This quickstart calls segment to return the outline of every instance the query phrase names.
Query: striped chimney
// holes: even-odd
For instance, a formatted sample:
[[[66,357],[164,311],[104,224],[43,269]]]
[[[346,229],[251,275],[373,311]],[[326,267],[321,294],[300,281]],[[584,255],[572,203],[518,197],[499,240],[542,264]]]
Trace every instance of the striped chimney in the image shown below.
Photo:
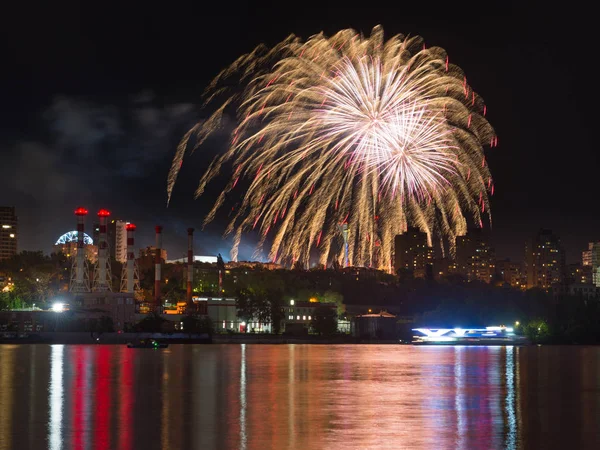
[[[85,255],[84,246],[84,225],[85,217],[88,213],[88,210],[82,207],[78,207],[75,211],[75,215],[77,216],[77,243],[76,266],[76,286],[84,286]]]
[[[107,219],[110,215],[109,211],[105,209],[100,209],[97,214],[99,219],[99,231],[98,254],[98,283],[97,290],[110,290],[110,285],[108,284],[112,281],[107,279],[107,261],[108,257],[107,234]]]
[[[155,226],[156,236],[156,243],[155,266],[155,282],[154,297],[156,312],[160,313],[162,311],[161,304],[160,282],[161,280],[161,260],[162,238],[162,231],[163,227],[159,225]]]
[[[190,311],[192,307],[192,293],[193,271],[193,238],[194,228],[187,228],[188,236],[188,250],[187,273],[187,288],[186,299],[188,311]]]
[[[126,271],[127,279],[127,293],[134,293],[134,265],[135,261],[134,240],[136,225],[131,223],[126,224],[127,240],[127,262],[126,260],[127,267]]]

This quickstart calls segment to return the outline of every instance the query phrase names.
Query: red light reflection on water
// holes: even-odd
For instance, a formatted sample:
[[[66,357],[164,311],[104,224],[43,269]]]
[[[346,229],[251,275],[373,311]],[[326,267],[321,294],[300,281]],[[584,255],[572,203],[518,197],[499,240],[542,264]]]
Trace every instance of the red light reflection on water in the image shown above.
[[[99,346],[95,352],[96,360],[96,379],[95,402],[95,408],[96,414],[94,428],[94,448],[101,449],[110,448],[111,431],[110,428],[110,418],[112,410],[111,399],[111,360],[113,356],[112,349],[108,346]]]
[[[133,365],[130,353],[125,348],[121,348],[119,359],[119,422],[120,426],[118,446],[119,450],[128,450],[132,448],[132,434],[131,429],[133,425],[133,413],[132,409],[134,392]]]

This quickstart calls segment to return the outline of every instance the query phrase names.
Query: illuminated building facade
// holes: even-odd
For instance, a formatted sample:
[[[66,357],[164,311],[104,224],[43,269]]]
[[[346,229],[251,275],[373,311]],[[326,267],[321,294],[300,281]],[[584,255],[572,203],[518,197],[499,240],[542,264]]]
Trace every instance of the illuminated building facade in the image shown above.
[[[114,249],[114,257],[118,262],[122,263],[126,263],[127,259],[127,233],[126,226],[128,222],[120,220],[116,220],[114,223],[114,237],[115,242]],[[110,245],[110,237],[109,239],[109,247]]]
[[[57,240],[54,246],[55,250],[54,251],[63,253],[67,258],[75,258],[78,251],[78,244],[77,240],[78,232],[75,230],[62,234]],[[94,241],[85,231],[83,234],[83,247],[85,251],[85,258],[92,263],[96,263],[98,256],[98,246],[94,245]]]
[[[0,260],[8,259],[17,254],[18,232],[17,228],[18,222],[14,207],[0,207]]]
[[[425,278],[430,271],[433,276],[432,270],[433,260],[433,248],[428,246],[427,234],[416,228],[409,227],[405,233],[396,236],[394,242],[394,267],[396,275],[401,270],[409,274],[416,278]]]
[[[467,232],[467,235],[457,237],[456,242],[456,257],[457,271],[469,281],[481,281],[489,284],[493,280],[495,273],[495,253],[486,236],[480,228]]]
[[[595,285],[596,287],[600,287],[600,242],[593,242],[588,244],[588,249],[582,253],[582,262],[583,270],[591,273],[591,283]]]
[[[526,284],[523,279],[522,264],[513,262],[509,259],[497,260],[495,266],[496,276],[499,281],[512,287],[518,289],[525,288]]]
[[[546,290],[550,289],[553,285],[558,285],[564,282],[565,255],[559,237],[553,234],[551,230],[544,229],[540,229],[534,237],[526,242],[525,251],[525,268],[527,279],[527,289],[536,288],[540,288]]]

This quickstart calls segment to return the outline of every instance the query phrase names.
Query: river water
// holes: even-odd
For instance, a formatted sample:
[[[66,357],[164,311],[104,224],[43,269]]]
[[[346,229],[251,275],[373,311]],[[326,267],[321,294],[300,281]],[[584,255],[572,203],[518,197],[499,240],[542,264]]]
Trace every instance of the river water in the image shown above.
[[[600,347],[490,347],[371,345],[173,345],[164,350],[132,349],[115,345],[0,345],[0,450],[15,449],[328,449],[600,449]]]

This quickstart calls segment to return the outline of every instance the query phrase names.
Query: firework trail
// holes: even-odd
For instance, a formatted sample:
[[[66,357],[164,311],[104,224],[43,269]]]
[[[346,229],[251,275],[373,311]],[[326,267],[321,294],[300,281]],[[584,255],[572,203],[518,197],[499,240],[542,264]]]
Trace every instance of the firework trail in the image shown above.
[[[224,163],[232,163],[233,175],[204,221],[211,221],[229,193],[244,179],[249,186],[225,233],[235,233],[231,257],[235,260],[243,231],[258,229],[262,237],[258,249],[269,239],[271,259],[282,263],[307,262],[317,247],[321,264],[342,260],[344,253],[340,225],[346,223],[349,231],[348,251],[351,265],[391,269],[394,237],[413,225],[428,234],[430,244],[438,239],[443,249],[453,251],[456,236],[466,234],[468,220],[482,227],[484,218],[491,220],[488,193],[493,193],[493,184],[484,156],[483,145],[496,146],[497,138],[485,117],[486,108],[481,98],[472,90],[460,68],[450,63],[444,50],[438,47],[426,48],[421,38],[397,35],[384,42],[382,27],[375,27],[368,38],[352,30],[343,30],[331,37],[318,34],[304,42],[292,35],[272,49],[261,46],[237,60],[215,78],[206,91],[206,104],[218,104],[216,111],[204,122],[197,125],[186,134],[177,149],[168,180],[169,199],[187,148],[197,149],[220,125],[223,114],[233,108],[238,117],[227,152],[214,160],[200,181],[195,197],[203,195],[206,184],[218,174]]]

